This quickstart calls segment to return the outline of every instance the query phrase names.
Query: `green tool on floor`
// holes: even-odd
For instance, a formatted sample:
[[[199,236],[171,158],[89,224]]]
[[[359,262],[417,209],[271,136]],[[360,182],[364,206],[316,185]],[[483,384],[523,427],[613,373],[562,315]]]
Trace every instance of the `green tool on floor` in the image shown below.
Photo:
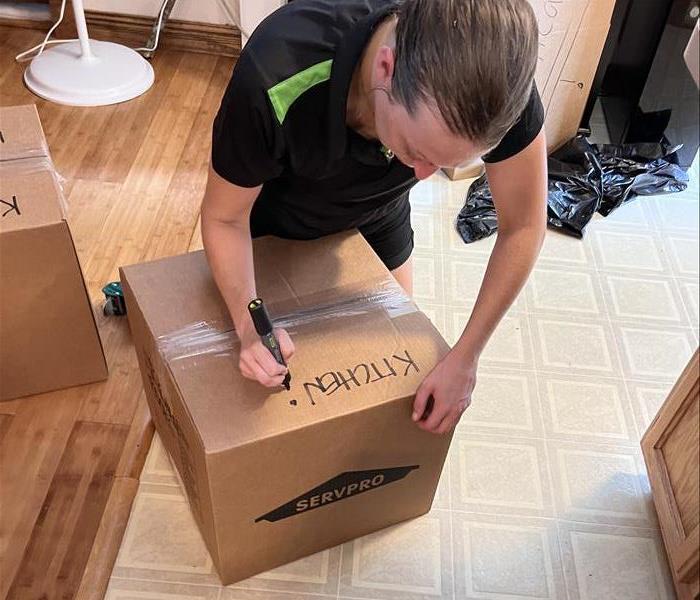
[[[116,315],[121,316],[126,315],[126,306],[122,289],[120,282],[110,282],[101,289],[106,298],[106,302],[103,308],[103,313],[107,316]]]

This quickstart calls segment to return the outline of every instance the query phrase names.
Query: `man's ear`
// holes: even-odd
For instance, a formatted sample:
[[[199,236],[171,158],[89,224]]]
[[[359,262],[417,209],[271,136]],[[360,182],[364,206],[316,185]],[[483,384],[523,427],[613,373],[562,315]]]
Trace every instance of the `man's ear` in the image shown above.
[[[374,63],[374,78],[373,87],[385,89],[390,94],[391,88],[395,65],[395,54],[394,49],[383,44],[377,51]]]

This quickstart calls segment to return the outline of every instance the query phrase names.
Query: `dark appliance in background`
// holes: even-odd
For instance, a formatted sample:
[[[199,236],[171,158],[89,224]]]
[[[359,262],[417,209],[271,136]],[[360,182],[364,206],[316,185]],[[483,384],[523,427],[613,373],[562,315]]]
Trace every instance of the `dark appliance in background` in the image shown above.
[[[684,62],[683,55],[700,12],[700,0],[617,0],[608,36],[581,124],[582,129],[590,129],[590,119],[596,100],[600,99],[611,143],[657,142],[666,141],[673,146],[683,144],[677,155],[679,165],[687,170],[698,150],[700,133],[698,89]]]

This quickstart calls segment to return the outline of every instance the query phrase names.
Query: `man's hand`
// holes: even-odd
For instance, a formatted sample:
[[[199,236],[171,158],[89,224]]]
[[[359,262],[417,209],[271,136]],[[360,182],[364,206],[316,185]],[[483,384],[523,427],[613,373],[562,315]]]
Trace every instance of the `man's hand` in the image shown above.
[[[470,404],[472,392],[476,382],[477,361],[465,363],[463,355],[457,351],[453,350],[437,365],[425,379],[417,391],[414,403],[413,419],[421,429],[438,434],[443,434],[452,430]]]
[[[487,164],[486,170],[498,216],[499,233],[471,317],[457,344],[426,378],[418,390],[414,404],[414,419],[422,429],[436,433],[444,433],[451,430],[469,405],[476,378],[478,358],[496,327],[520,291],[533,267],[542,244],[546,228],[547,206],[547,171],[545,134],[543,129],[528,146],[517,154],[500,162]]]
[[[256,381],[269,388],[281,386],[287,371],[286,367],[278,363],[270,352],[262,343],[251,322],[248,318],[239,335],[241,342],[241,349],[239,361],[239,368],[243,376]],[[286,330],[277,327],[273,332],[279,343],[283,357],[287,363],[294,353],[294,345]]]
[[[237,186],[223,179],[210,167],[206,190],[201,209],[201,229],[207,259],[217,285],[226,304],[241,342],[239,366],[241,373],[247,378],[255,380],[268,387],[274,387],[282,384],[286,370],[263,345],[255,330],[247,309],[248,301],[257,297],[250,229],[250,212],[262,186],[247,188]],[[277,329],[276,333],[285,361],[291,357],[294,347],[287,333]]]

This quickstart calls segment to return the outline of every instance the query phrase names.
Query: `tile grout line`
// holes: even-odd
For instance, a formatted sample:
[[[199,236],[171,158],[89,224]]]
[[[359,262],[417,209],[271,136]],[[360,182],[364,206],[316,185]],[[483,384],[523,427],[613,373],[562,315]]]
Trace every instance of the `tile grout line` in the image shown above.
[[[294,590],[272,589],[252,586],[240,587],[237,583],[226,585],[219,583],[208,583],[204,582],[200,583],[175,579],[171,579],[140,577],[129,577],[114,575],[109,579],[126,582],[129,581],[135,582],[168,584],[214,589],[218,589],[220,596],[227,590],[235,592],[263,592],[281,594],[296,594],[300,592]],[[311,596],[322,598],[332,598],[332,595],[321,592],[305,591],[301,593]]]
[[[676,292],[679,296],[681,301],[681,308],[687,319],[687,326],[693,334],[696,344],[698,343],[698,328],[700,328],[700,319],[698,315],[693,315],[688,301],[686,298],[686,294],[681,286],[681,280],[676,275],[670,279],[672,279],[672,285]],[[697,278],[693,283],[698,284]]]
[[[632,405],[632,396],[630,388],[627,381],[628,378],[624,368],[626,357],[624,356],[616,337],[616,333],[610,313],[611,309],[607,295],[603,288],[603,308],[606,320],[609,326],[613,337],[614,347],[620,369],[621,379],[626,395],[626,403],[632,415],[636,414]],[[599,279],[600,281],[600,266],[598,262],[597,252],[593,252],[593,259]],[[639,439],[642,437],[636,418],[634,418],[632,424]],[[655,231],[653,218],[650,223],[653,231]],[[642,205],[642,212],[646,207]],[[645,217],[650,216],[646,212]]]
[[[626,404],[634,416],[636,414],[633,403],[634,398],[629,381],[630,377],[625,371],[624,365],[626,364],[627,358],[624,354],[621,342],[616,339],[615,323],[613,321],[611,314],[612,307],[610,305],[607,295],[604,295],[605,311],[605,315],[609,323],[613,335],[613,339],[621,370],[621,379],[626,395]],[[646,430],[642,431],[641,425],[635,417],[632,424],[636,433],[638,440],[635,446],[641,451],[641,440],[644,435]],[[625,272],[621,272],[621,276],[634,276],[641,277],[641,275],[629,274]],[[682,308],[685,309],[685,303],[681,293]],[[673,285],[678,288],[675,282],[675,277],[672,277]],[[618,324],[624,323],[626,319],[621,319]],[[648,477],[645,464],[645,475]],[[665,250],[663,243],[661,248]],[[655,234],[657,229],[653,228]],[[597,261],[595,255],[593,259]],[[640,323],[637,327],[641,327]]]
[[[559,473],[554,473],[550,449],[550,439],[544,439],[543,446],[546,463],[546,471],[549,477],[550,498],[552,505],[553,521],[556,534],[556,547],[554,548],[560,566],[562,581],[567,599],[571,598],[570,588],[566,573],[561,532],[559,524],[562,520],[559,513],[560,509],[555,488],[555,476],[559,478]],[[541,384],[540,374],[536,372],[535,377],[537,399],[540,409],[540,417],[542,421],[543,435],[547,432],[544,425],[544,403],[540,394]]]
[[[613,341],[615,346],[614,350],[617,356],[622,378],[622,382],[627,396],[626,403],[632,415],[636,414],[632,405],[633,400],[627,374],[624,367],[627,357],[623,355],[623,349],[620,342],[616,339],[616,333],[611,314],[611,307],[607,296],[604,292],[603,298],[605,317],[609,325],[613,337]],[[662,259],[666,260],[675,276],[675,270],[668,259],[665,245],[656,224],[652,221],[652,231],[651,236],[654,241],[658,241],[657,251],[661,251]],[[640,429],[640,425],[635,417],[632,424],[640,441],[644,434]],[[597,276],[600,281],[600,268],[597,253],[593,251],[593,260],[596,267]],[[642,457],[643,473],[649,487],[648,474],[644,459]],[[644,528],[648,531],[653,531],[656,537],[660,537],[660,530],[652,528]],[[562,542],[560,538],[559,543],[563,561],[563,553]],[[636,446],[641,454],[641,445],[639,442]],[[620,272],[623,277],[627,272],[621,269]],[[684,299],[681,294],[681,299],[685,307]],[[577,587],[580,586],[576,577]],[[637,468],[637,462],[635,459],[635,468]],[[574,560],[572,547],[572,561]],[[640,500],[644,502],[644,496]],[[573,523],[580,523],[574,520]],[[573,522],[565,520],[564,522]],[[557,527],[558,532],[561,530]],[[646,208],[642,205],[642,209]]]
[[[454,513],[452,509],[452,495],[451,476],[452,464],[450,460],[448,471],[448,502],[449,510],[448,514],[450,539],[450,553],[451,567],[452,589],[452,596],[453,600],[456,599],[456,581],[457,563],[454,549],[456,542],[454,532]],[[462,566],[467,569],[467,564]]]
[[[337,570],[336,596],[336,600],[340,599],[340,589],[341,585],[342,569],[344,554],[344,548],[345,544],[341,544],[340,549],[340,555]]]
[[[544,450],[547,463],[547,469],[550,479],[550,487],[552,498],[553,511],[555,518],[555,526],[557,543],[556,548],[562,573],[564,587],[567,598],[573,598],[573,588],[574,584],[580,597],[580,589],[577,579],[572,580],[567,575],[567,570],[565,560],[565,554],[562,535],[563,531],[560,525],[559,503],[555,489],[555,483],[554,479],[555,475],[559,477],[559,473],[553,473],[552,457],[550,451],[549,443],[545,440],[544,445]],[[539,372],[535,370],[535,378],[537,386],[538,396],[538,400],[540,404],[540,412],[543,423],[543,435],[545,434],[544,423],[544,404],[542,399],[539,395],[539,391],[541,387],[542,380]],[[595,276],[599,279],[599,272],[595,249],[591,245],[591,251],[590,255],[593,262]],[[600,308],[605,311],[605,316],[608,316],[605,303],[605,297],[603,296],[602,300],[604,304]],[[529,319],[533,330],[533,337],[532,342],[534,346],[534,323],[532,318]],[[533,349],[533,360],[534,358],[534,347]]]

